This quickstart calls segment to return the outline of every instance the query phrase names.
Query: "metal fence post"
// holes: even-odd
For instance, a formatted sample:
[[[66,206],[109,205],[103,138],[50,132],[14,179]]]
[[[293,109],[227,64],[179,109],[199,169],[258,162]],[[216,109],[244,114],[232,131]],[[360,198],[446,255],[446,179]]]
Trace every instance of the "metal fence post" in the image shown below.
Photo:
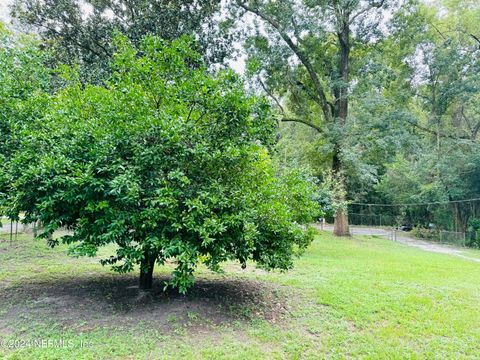
[[[392,231],[391,236],[392,234],[392,240],[396,242],[397,240],[396,232],[396,228],[394,227],[393,226]]]

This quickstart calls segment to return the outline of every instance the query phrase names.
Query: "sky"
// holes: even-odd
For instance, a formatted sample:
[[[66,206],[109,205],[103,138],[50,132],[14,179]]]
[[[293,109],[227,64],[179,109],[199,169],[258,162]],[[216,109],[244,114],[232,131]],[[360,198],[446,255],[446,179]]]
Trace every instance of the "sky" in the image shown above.
[[[8,6],[11,2],[11,0],[0,0],[0,21],[8,21]]]

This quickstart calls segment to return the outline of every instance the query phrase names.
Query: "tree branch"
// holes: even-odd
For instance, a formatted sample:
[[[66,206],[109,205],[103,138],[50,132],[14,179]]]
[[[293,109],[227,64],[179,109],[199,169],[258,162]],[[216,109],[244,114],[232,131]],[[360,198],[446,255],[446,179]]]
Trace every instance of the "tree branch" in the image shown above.
[[[438,135],[439,136],[443,138],[446,138],[456,140],[461,139],[465,139],[469,140],[470,139],[462,136],[456,136],[443,133],[439,133],[435,130],[428,128],[417,123],[413,121],[407,120],[406,120],[408,123],[422,131],[427,132],[436,136]]]
[[[321,133],[325,132],[323,128],[308,121],[303,119],[297,118],[280,118],[279,121],[284,122],[295,122],[304,124],[316,130],[317,132]]]
[[[431,25],[442,38],[445,42],[446,40],[446,38],[444,34],[439,30],[437,26],[434,25],[436,24],[431,23]]]
[[[468,35],[474,39],[479,45],[480,48],[480,38],[475,35],[471,33],[468,33]]]
[[[317,99],[315,95],[304,83],[299,80],[298,79],[294,85],[294,83],[290,81],[290,83],[294,86],[296,86],[303,90],[307,94],[309,98],[316,102],[317,102]]]
[[[242,0],[237,0],[236,4],[243,9],[256,15],[271,25],[278,33],[292,51],[295,54],[306,69],[314,85],[321,108],[326,121],[330,122],[332,119],[332,114],[323,88],[311,62],[308,57],[293,41],[288,34],[284,31],[279,23],[274,19],[261,11],[257,8],[254,8],[243,3]]]
[[[382,0],[378,2],[371,1],[373,2],[367,7],[366,8],[359,11],[356,14],[352,15],[349,21],[349,24],[352,24],[355,19],[363,14],[367,12],[373,8],[380,8],[384,5],[385,1],[386,0]]]
[[[285,111],[279,100],[273,95],[264,83],[259,77],[258,79],[260,84],[263,89],[267,94],[268,96],[272,98],[279,108],[281,110],[282,114],[285,114]]]

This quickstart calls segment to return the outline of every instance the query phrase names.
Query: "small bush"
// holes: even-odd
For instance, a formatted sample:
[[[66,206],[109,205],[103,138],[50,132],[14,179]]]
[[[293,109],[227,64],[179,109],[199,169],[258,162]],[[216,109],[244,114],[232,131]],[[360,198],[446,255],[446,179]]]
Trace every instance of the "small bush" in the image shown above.
[[[436,241],[439,241],[439,231],[436,229],[431,229],[419,227],[414,227],[411,232],[413,236],[418,238]]]
[[[469,219],[468,223],[466,241],[467,241],[466,245],[470,247],[473,247],[480,248],[480,218],[476,218],[474,217]]]

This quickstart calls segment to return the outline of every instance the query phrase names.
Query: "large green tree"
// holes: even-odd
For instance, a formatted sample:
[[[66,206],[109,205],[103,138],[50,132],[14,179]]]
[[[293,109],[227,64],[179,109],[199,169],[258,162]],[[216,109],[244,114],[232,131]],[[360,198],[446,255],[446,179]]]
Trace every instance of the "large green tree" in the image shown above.
[[[117,245],[116,254],[102,262],[121,272],[131,271],[135,265],[140,264],[140,286],[145,289],[151,288],[154,265],[174,258],[176,265],[170,284],[184,292],[193,282],[193,273],[199,261],[218,271],[221,261],[238,260],[244,267],[249,259],[267,269],[293,267],[293,258],[312,241],[312,232],[307,225],[316,214],[315,187],[308,177],[297,171],[279,175],[271,163],[270,152],[275,142],[274,123],[266,100],[246,94],[242,83],[232,71],[223,71],[211,76],[190,40],[182,38],[169,42],[146,36],[138,49],[122,36],[116,42],[117,50],[113,64],[113,74],[106,86],[80,85],[76,74],[67,68],[63,75],[70,84],[55,95],[48,113],[24,131],[22,150],[16,153],[13,162],[14,171],[9,213],[25,212],[25,222],[41,221],[44,225],[43,236],[54,246],[59,240],[72,245],[71,252],[78,255],[94,255],[99,247],[112,243]],[[55,241],[49,235],[62,226],[73,232]]]

